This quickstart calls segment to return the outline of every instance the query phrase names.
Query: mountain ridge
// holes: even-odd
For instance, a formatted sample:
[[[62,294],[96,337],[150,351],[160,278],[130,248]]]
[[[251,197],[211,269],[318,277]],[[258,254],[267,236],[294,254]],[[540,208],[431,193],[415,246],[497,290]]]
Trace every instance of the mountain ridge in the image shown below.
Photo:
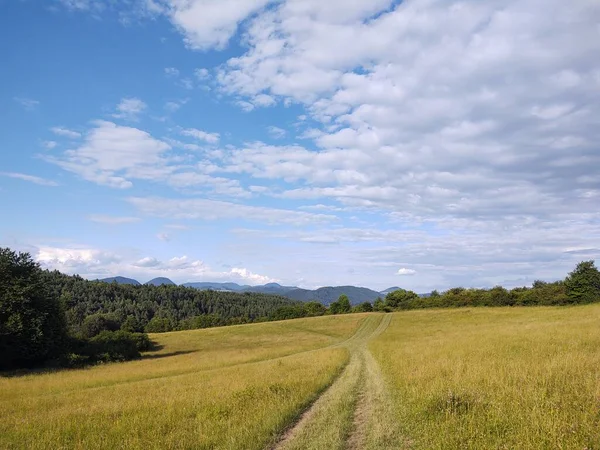
[[[388,288],[384,291],[376,291],[368,288],[348,285],[342,286],[325,286],[313,290],[300,288],[296,286],[285,286],[278,283],[270,283],[255,286],[243,285],[233,282],[188,282],[180,284],[180,286],[203,290],[227,291],[232,292],[248,292],[270,294],[283,296],[294,300],[305,301],[317,301],[327,306],[338,299],[343,294],[347,296],[353,305],[368,301],[372,302],[378,297],[384,296],[391,291],[401,289],[397,287]],[[103,279],[98,281],[115,282],[122,284],[127,284],[142,285],[138,281],[130,278],[117,276]],[[145,283],[157,286],[162,284],[171,285],[178,285],[166,277],[157,277]]]

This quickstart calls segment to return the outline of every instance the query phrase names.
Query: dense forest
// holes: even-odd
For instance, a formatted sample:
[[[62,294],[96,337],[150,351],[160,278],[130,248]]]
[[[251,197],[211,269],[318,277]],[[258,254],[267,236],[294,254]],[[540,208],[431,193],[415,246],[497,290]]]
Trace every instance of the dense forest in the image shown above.
[[[108,317],[120,326],[126,323],[128,327],[137,331],[159,332],[189,327],[189,320],[198,316],[209,316],[208,323],[221,325],[253,322],[259,320],[264,320],[279,307],[299,303],[283,297],[257,293],[241,293],[204,290],[172,285],[135,285],[86,280],[78,276],[69,276],[56,271],[44,271],[42,275],[45,285],[60,301],[64,308],[67,322],[72,330],[78,331],[89,316],[101,314]]]

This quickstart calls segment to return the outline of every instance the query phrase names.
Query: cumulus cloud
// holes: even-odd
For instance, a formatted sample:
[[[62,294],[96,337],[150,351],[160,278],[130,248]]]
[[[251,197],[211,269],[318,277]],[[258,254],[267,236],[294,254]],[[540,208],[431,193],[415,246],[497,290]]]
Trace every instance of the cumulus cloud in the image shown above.
[[[180,73],[178,69],[173,67],[168,67],[164,69],[164,71],[165,75],[169,77],[178,77]]]
[[[188,136],[206,142],[210,144],[215,144],[219,142],[220,138],[219,133],[211,133],[193,128],[187,129],[182,129],[180,133],[184,136]]]
[[[396,275],[406,276],[415,275],[416,273],[416,271],[412,269],[404,268],[400,268],[396,273],[398,274]]]
[[[145,110],[146,110],[147,106],[143,101],[137,98],[123,98],[116,108],[117,112],[111,115],[115,118],[124,119],[132,121],[136,121],[139,119],[139,115]]]
[[[57,182],[36,176],[21,173],[9,172],[0,172],[0,175],[29,182],[43,186],[53,187],[60,186]]]
[[[132,182],[127,178],[150,178],[169,170],[164,168],[162,156],[164,152],[170,149],[169,145],[136,128],[121,126],[111,122],[103,121],[96,121],[95,126],[86,136],[84,142],[77,148],[65,151],[61,157],[49,157],[45,159],[68,171],[72,172],[89,181],[115,188],[128,188],[132,186]]]
[[[81,133],[68,129],[64,127],[52,127],[50,130],[55,134],[62,137],[66,137],[72,139],[77,139],[81,137]]]
[[[162,260],[149,256],[137,259],[130,256],[87,247],[63,247],[41,246],[34,251],[34,258],[44,267],[52,270],[56,269],[67,273],[80,275],[92,279],[118,275],[135,277],[140,282],[159,276],[166,276],[180,283],[191,281],[236,281],[245,284],[262,284],[278,280],[268,276],[258,274],[247,268],[237,267],[224,271],[215,270],[201,260],[191,258],[186,255],[173,257],[166,260]]]
[[[275,139],[281,139],[285,137],[287,133],[284,129],[274,126],[270,126],[266,128],[270,136]]]
[[[236,31],[239,23],[249,15],[263,8],[271,0],[166,0],[168,7],[168,16],[175,26],[184,34],[186,43],[190,48],[204,50],[212,47],[221,48],[226,46],[232,36]]]

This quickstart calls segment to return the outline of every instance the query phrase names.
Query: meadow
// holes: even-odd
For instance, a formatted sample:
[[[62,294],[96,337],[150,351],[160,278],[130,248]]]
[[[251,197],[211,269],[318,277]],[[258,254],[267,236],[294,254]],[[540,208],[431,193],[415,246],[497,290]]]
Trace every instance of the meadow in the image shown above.
[[[348,350],[334,345],[350,337],[365,319],[365,315],[334,316],[151,335],[161,349],[146,355],[142,360],[104,365],[78,370],[70,370],[0,379],[0,449],[35,448],[46,449],[69,448],[91,449],[106,448],[190,448],[263,449],[333,380],[348,361]]]
[[[486,308],[416,311],[394,313],[392,321],[386,332],[370,343],[370,350],[379,364],[388,386],[389,399],[393,404],[397,435],[393,448],[430,449],[600,449],[600,304],[574,307]]]
[[[137,361],[73,370],[0,379],[0,448],[143,448],[372,450],[397,449],[600,449],[600,304],[570,307],[462,308],[340,315],[152,335],[161,348]]]

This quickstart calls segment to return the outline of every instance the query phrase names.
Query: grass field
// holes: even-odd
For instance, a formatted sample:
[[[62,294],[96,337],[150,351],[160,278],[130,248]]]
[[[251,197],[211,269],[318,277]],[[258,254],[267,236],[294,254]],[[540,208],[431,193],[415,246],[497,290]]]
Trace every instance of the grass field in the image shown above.
[[[370,348],[381,367],[395,410],[395,420],[399,433],[393,448],[439,449],[600,449],[600,304],[576,307],[550,308],[490,308],[418,311],[395,313],[391,324],[385,333],[371,343]]]
[[[139,361],[77,370],[0,379],[0,448],[142,448],[372,450],[401,449],[600,449],[600,305],[554,308],[478,308],[335,316],[155,335],[162,348]]]
[[[260,449],[268,445],[335,376],[347,362],[348,354],[344,348],[331,346],[350,337],[365,319],[365,315],[350,315],[341,317],[326,317],[153,335],[162,349],[139,361],[75,370],[0,379],[0,448],[78,448],[85,449],[108,448],[187,448]]]

